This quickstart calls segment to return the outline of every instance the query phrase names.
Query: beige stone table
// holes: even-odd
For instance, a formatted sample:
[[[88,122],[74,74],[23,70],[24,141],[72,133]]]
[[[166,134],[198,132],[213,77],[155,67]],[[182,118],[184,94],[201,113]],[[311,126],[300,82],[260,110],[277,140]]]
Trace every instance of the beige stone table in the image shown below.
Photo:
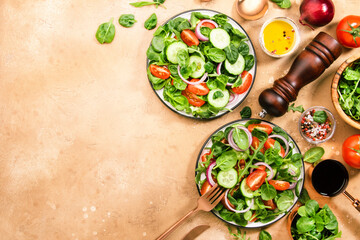
[[[288,16],[296,20],[299,16],[299,0],[291,0],[293,7],[285,11],[269,1],[269,11],[263,18],[256,21],[246,21],[237,16],[232,0],[215,0],[205,3],[195,0],[169,0],[165,2],[166,9],[152,7],[134,8],[126,0],[58,0],[0,0],[0,239],[8,240],[57,239],[79,240],[88,239],[153,239],[194,206],[198,195],[194,180],[195,161],[203,143],[215,129],[224,124],[239,118],[240,108],[250,106],[255,114],[261,110],[257,100],[259,93],[279,77],[285,74],[296,55],[281,59],[270,58],[261,51],[258,41],[259,30],[264,21],[275,16]],[[232,17],[244,27],[254,44],[258,60],[258,69],[253,89],[247,98],[235,111],[215,120],[209,121],[192,120],[176,114],[164,106],[152,90],[147,79],[145,65],[147,48],[154,32],[144,29],[143,22],[155,11],[160,24],[181,11],[204,8],[220,11]],[[330,99],[330,83],[336,68],[347,58],[358,50],[345,50],[336,62],[315,82],[303,88],[295,104],[307,107],[318,105],[325,106],[335,113]],[[305,185],[311,196],[323,204],[328,203],[338,218],[344,239],[356,239],[360,234],[360,214],[352,208],[347,199],[341,195],[331,199],[322,197],[315,193],[307,178]],[[168,238],[179,239],[197,225],[207,224],[211,227],[197,239],[230,239],[226,224],[209,212],[195,215]],[[322,29],[334,37],[337,22],[346,15],[360,13],[359,0],[335,0],[336,12],[332,23],[315,31],[299,25],[302,38],[299,51]],[[342,161],[341,146],[346,137],[360,132],[349,126],[335,114],[338,126],[333,139],[321,145],[326,151],[324,158],[332,158]],[[297,127],[298,113],[289,113],[281,118],[266,118],[281,126],[293,136],[303,152],[311,147],[299,134]],[[111,44],[102,45],[97,42],[94,35],[99,24],[107,21],[113,16],[117,35]],[[350,175],[349,192],[360,198],[360,170],[348,168]],[[285,229],[285,218],[265,229],[276,239],[289,239]],[[126,29],[118,25],[117,18],[124,13],[134,13],[138,22],[132,28]],[[247,230],[247,235],[257,240],[259,230]]]

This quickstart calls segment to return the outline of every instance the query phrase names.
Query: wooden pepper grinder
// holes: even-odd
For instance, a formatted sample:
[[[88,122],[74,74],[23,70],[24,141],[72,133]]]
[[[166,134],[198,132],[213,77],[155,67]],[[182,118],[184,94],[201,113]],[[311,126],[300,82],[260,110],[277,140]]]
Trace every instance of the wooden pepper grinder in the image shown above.
[[[294,61],[287,75],[275,81],[273,87],[265,90],[259,95],[259,102],[263,109],[259,115],[263,118],[267,113],[276,117],[284,115],[288,109],[289,103],[296,100],[299,90],[306,85],[318,78],[340,55],[342,51],[341,45],[333,38],[329,35],[321,31],[297,57]]]

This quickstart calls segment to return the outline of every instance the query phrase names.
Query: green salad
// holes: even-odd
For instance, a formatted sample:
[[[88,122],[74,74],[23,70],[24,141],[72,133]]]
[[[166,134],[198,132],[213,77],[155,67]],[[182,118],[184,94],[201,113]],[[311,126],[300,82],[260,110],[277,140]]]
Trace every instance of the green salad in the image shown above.
[[[339,103],[344,112],[348,115],[355,120],[359,121],[360,119],[360,65],[360,61],[356,61],[350,66],[346,68],[342,75],[338,85]]]
[[[201,12],[190,12],[172,19],[165,24],[157,28],[147,51],[148,64],[147,75],[155,91],[162,90],[162,99],[169,103],[177,111],[198,118],[210,118],[216,116],[220,111],[229,110],[231,102],[240,102],[241,94],[248,92],[253,82],[253,76],[249,71],[254,67],[255,61],[254,55],[251,54],[246,35],[230,23],[227,15],[218,13],[212,16],[206,15]],[[191,16],[186,18],[180,16]]]
[[[202,196],[216,183],[226,189],[225,197],[214,209],[215,213],[224,220],[243,227],[258,227],[266,225],[275,220],[280,218],[292,208],[300,194],[302,188],[304,176],[302,156],[285,131],[278,127],[256,119],[238,121],[228,125],[213,134],[201,153],[197,167],[195,180]]]

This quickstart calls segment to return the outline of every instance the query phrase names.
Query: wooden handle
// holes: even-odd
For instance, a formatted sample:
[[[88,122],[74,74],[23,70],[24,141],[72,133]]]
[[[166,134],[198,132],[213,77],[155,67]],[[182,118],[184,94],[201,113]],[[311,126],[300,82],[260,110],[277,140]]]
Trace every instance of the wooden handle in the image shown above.
[[[168,229],[162,234],[157,238],[156,239],[156,240],[160,240],[164,239],[171,233],[179,226],[189,217],[199,209],[195,208],[189,212],[183,217],[180,219],[175,223]]]
[[[287,75],[275,81],[273,87],[265,90],[259,95],[259,103],[266,111],[268,113],[274,116],[281,116],[287,112],[289,103],[296,100],[299,90],[306,85],[318,78],[340,55],[342,51],[341,45],[333,38],[329,35],[321,31],[298,56],[294,61]]]

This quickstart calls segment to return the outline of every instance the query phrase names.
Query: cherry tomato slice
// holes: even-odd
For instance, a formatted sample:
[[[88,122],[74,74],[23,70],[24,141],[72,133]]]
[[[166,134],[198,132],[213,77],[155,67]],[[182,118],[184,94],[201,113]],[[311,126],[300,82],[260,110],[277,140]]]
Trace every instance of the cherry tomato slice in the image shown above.
[[[247,91],[251,85],[252,81],[252,75],[248,72],[245,70],[241,73],[242,83],[240,86],[232,88],[232,91],[237,94],[241,94]]]
[[[360,169],[360,134],[356,134],[347,138],[344,142],[342,146],[342,155],[345,162],[350,166],[354,168]]]
[[[254,149],[255,149],[259,148],[260,142],[260,141],[257,137],[253,136],[252,139],[252,144],[251,144]],[[263,153],[265,152],[264,148],[263,148],[259,150],[262,154]]]
[[[259,165],[257,169],[259,169],[265,171],[266,169],[266,167],[262,165],[260,165],[260,167]]]
[[[265,143],[264,146],[266,150],[270,148],[274,148],[274,147],[276,140],[272,139],[273,138],[268,138]],[[285,156],[285,152],[284,148],[280,145],[280,151],[279,155],[284,158]]]
[[[198,46],[199,45],[199,41],[194,32],[189,29],[186,29],[182,31],[180,35],[182,40],[189,46],[193,46],[194,45]]]
[[[202,95],[200,96],[207,95],[209,92],[210,91],[205,82],[204,82],[194,85],[189,84],[187,87],[189,91],[197,95]],[[193,79],[189,82],[195,82],[199,81],[199,79]]]
[[[211,29],[214,29],[215,27],[215,25],[209,22],[203,22],[201,25],[201,27],[207,27]]]
[[[246,183],[252,191],[254,191],[260,188],[260,187],[265,181],[267,174],[264,170],[258,169],[257,169],[248,176],[246,180]]]
[[[271,126],[267,124],[261,123],[259,124],[250,124],[248,127],[249,131],[252,132],[256,127],[259,130],[261,130],[267,133],[267,134],[271,134],[271,133],[273,130]]]
[[[205,181],[202,186],[200,191],[201,195],[204,195],[207,191],[211,189],[211,186],[208,181]]]
[[[202,155],[201,160],[202,158],[202,162],[206,162],[207,161],[206,157],[210,155],[211,155],[211,150],[210,148],[209,152],[206,153]]]
[[[275,210],[277,207],[274,201],[272,200],[262,200],[265,206],[271,207],[266,209],[270,210]]]
[[[167,79],[169,78],[171,74],[169,70],[167,68],[153,64],[150,64],[149,69],[152,75],[154,75],[156,77],[163,79]]]
[[[185,96],[190,104],[196,107],[199,107],[205,104],[205,101],[197,97],[196,94],[193,93],[188,90],[188,88],[186,88],[186,89],[182,91],[182,95]]]
[[[290,185],[290,183],[286,181],[276,180],[269,180],[269,184],[275,187],[276,190],[283,191],[289,189]]]

